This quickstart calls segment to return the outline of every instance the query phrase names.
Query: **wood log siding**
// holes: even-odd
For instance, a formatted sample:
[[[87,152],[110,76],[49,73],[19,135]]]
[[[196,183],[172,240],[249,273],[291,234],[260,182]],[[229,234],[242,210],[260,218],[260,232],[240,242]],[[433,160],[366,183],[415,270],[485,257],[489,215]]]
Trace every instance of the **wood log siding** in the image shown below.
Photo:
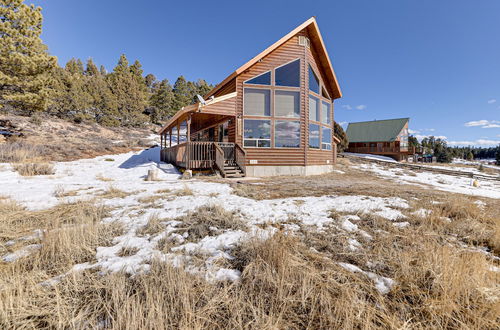
[[[297,59],[301,59],[300,88],[300,117],[294,120],[300,120],[300,148],[245,148],[247,165],[296,165],[300,166],[309,165],[318,165],[333,164],[335,161],[335,150],[317,150],[308,148],[308,125],[309,121],[308,102],[309,93],[308,84],[308,63],[312,66],[320,76],[321,80],[325,82],[325,76],[322,72],[323,70],[318,68],[314,53],[308,48],[298,44],[298,36],[308,36],[307,30],[303,30],[265,57],[259,62],[255,64],[236,78],[236,89],[237,93],[236,102],[236,117],[242,120],[235,120],[234,127],[230,127],[230,131],[233,130],[237,133],[242,132],[235,135],[235,141],[243,146],[243,128],[236,125],[243,125],[243,121],[245,117],[250,118],[254,116],[244,116],[243,109],[243,100],[244,84],[243,82],[267,71],[271,71],[277,67]],[[332,121],[332,144],[334,144],[333,139],[333,103],[330,110]],[[282,119],[273,117],[264,119],[271,119],[280,120]],[[271,102],[274,103],[274,95],[271,95]],[[271,138],[273,144],[274,136],[272,133]],[[277,86],[276,89],[287,89],[281,88]],[[253,163],[257,160],[257,164]]]

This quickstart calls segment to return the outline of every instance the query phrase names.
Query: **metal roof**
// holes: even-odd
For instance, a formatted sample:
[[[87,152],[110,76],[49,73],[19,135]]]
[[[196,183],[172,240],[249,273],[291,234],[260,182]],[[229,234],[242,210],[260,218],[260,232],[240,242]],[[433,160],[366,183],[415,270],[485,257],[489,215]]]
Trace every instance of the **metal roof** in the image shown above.
[[[409,118],[400,118],[398,119],[378,120],[372,121],[349,123],[346,134],[347,134],[349,142],[388,142],[395,141],[397,137],[405,125],[409,120]]]

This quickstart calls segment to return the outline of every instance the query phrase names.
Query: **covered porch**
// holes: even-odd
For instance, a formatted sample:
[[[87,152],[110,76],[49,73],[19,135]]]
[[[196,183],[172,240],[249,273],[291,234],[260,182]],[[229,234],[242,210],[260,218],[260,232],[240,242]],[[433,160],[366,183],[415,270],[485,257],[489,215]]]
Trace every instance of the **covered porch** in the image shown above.
[[[160,131],[161,139],[161,161],[166,162],[185,169],[196,169],[200,170],[211,169],[219,171],[223,177],[245,176],[245,150],[236,142],[235,131],[236,123],[235,106],[236,92],[219,97],[211,99],[203,104],[199,103],[185,107],[172,117]]]

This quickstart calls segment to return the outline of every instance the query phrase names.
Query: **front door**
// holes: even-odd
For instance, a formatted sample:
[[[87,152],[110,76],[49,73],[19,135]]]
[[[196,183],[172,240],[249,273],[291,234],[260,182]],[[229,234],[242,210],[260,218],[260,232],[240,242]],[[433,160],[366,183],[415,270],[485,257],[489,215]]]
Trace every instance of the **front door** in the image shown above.
[[[219,125],[218,132],[218,142],[229,142],[228,129],[228,121],[227,121],[222,124]]]

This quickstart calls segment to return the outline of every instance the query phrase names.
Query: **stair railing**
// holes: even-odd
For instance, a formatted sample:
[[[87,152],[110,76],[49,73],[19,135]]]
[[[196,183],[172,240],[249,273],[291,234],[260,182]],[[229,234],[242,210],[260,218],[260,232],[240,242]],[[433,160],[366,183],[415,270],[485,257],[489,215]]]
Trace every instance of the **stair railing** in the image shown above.
[[[235,149],[234,147],[235,153],[235,161],[236,163],[239,167],[244,175],[246,176],[246,165],[245,167],[246,161],[246,151],[237,143],[235,143]]]
[[[215,151],[215,165],[220,172],[223,177],[227,176],[226,175],[224,168],[225,163],[224,156],[224,152],[222,148],[216,143],[214,143]]]

